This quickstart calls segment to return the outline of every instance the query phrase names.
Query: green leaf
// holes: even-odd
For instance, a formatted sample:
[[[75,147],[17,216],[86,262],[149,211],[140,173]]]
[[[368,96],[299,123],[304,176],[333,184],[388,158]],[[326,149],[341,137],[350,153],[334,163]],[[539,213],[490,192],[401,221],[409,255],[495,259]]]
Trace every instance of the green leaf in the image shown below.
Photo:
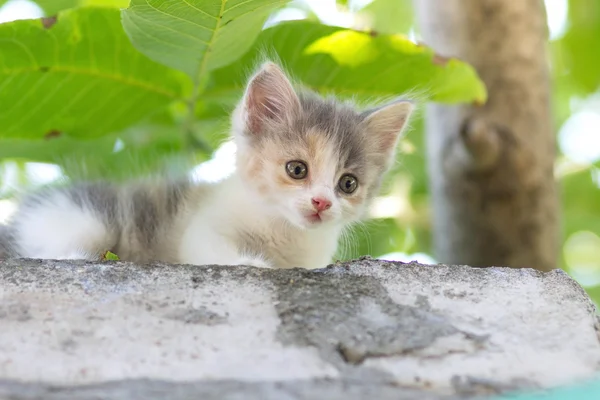
[[[42,9],[47,16],[55,15],[57,12],[76,7],[91,6],[98,6],[120,8],[128,7],[129,0],[34,0]]]
[[[564,36],[550,42],[552,61],[553,89],[554,87],[553,99],[554,119],[556,126],[560,126],[579,106],[572,100],[576,98],[582,99],[600,90],[600,52],[590,50],[600,48],[600,3],[595,0],[569,0],[568,22]]]
[[[600,200],[600,189],[594,181],[594,169],[587,169],[581,171],[569,174],[563,177],[560,182],[562,195],[561,201],[565,218],[563,229],[566,236],[581,230],[590,230],[600,235]]]
[[[141,176],[170,174],[175,169],[182,173],[192,166],[194,155],[190,148],[186,145],[186,136],[173,116],[171,107],[117,134],[106,136],[100,139],[93,140],[98,142],[98,149],[84,153],[80,151],[80,147],[87,145],[91,140],[77,140],[74,148],[66,149],[66,152],[54,157],[53,161],[61,166],[66,175],[75,180],[97,180],[109,179],[113,181],[122,181]]]
[[[103,254],[102,258],[103,260],[107,260],[118,261],[120,260],[119,256],[109,251],[107,251]]]
[[[375,0],[361,10],[358,15],[365,15],[369,22],[369,27],[378,33],[387,34],[395,34],[399,33],[408,34],[414,23],[414,13],[411,0]]]
[[[17,159],[49,163],[55,163],[66,157],[77,157],[79,160],[89,155],[98,153],[102,154],[111,152],[115,145],[116,137],[106,136],[89,140],[79,140],[66,136],[62,136],[49,140],[34,140],[7,138],[0,139],[0,160],[13,159]]]
[[[199,101],[196,105],[195,114],[196,120],[193,127],[193,133],[197,140],[203,140],[210,148],[215,149],[230,137],[230,112],[224,108],[214,103]]]
[[[80,5],[89,6],[101,6],[108,7],[125,8],[129,6],[130,0],[79,0],[82,4]]]
[[[248,50],[260,32],[269,14],[276,8],[286,3],[285,0],[132,0],[129,8],[122,12],[123,25],[133,44],[144,54],[156,61],[186,73],[196,81],[201,81],[208,72],[233,62]]]
[[[569,0],[569,27],[565,36],[558,41],[555,57],[559,58],[554,62],[560,67],[555,70],[559,78],[567,76],[575,81],[586,95],[600,89],[600,52],[592,50],[600,47],[600,3],[596,0]]]
[[[18,21],[0,25],[0,124],[0,137],[29,138],[55,137],[64,134],[75,137],[95,137],[121,130],[164,107],[182,95],[182,75],[153,62],[135,50],[120,26],[119,11],[107,8],[77,8],[60,14],[57,22],[48,29],[44,28],[39,20]]]
[[[80,0],[36,0],[35,2],[41,7],[47,17],[48,16],[54,15],[60,11],[79,6]]]
[[[456,59],[445,59],[435,54],[430,48],[415,44],[401,35],[376,35],[303,21],[294,21],[275,26],[262,32],[251,51],[236,63],[215,72],[204,96],[226,102],[240,95],[243,83],[240,78],[247,74],[261,57],[264,49],[272,49],[288,70],[304,84],[319,92],[333,92],[341,96],[354,97],[370,100],[374,98],[394,96],[409,92],[422,99],[448,103],[470,102],[479,103],[485,102],[487,95],[485,86],[471,66]]]
[[[23,160],[58,164],[69,178],[76,180],[88,180],[109,179],[113,181],[127,180],[133,177],[167,173],[175,163],[189,167],[191,154],[185,148],[184,137],[176,125],[156,124],[150,121],[135,126],[117,135],[112,134],[98,138],[82,140],[64,136],[48,140],[0,139],[0,159]]]

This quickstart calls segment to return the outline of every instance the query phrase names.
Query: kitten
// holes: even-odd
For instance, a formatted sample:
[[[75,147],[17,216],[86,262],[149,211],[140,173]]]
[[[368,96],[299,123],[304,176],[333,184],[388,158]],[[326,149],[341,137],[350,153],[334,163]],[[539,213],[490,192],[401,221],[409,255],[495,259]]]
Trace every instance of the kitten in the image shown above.
[[[65,188],[48,189],[26,197],[3,233],[5,254],[15,257],[59,259],[100,259],[108,249],[122,259],[137,262],[161,261],[169,263],[243,265],[282,268],[321,268],[331,262],[342,230],[361,218],[370,200],[376,195],[383,176],[393,161],[397,141],[413,109],[411,102],[398,101],[373,110],[358,112],[353,107],[306,92],[296,92],[283,71],[274,63],[266,63],[250,80],[242,100],[234,112],[232,120],[233,137],[237,146],[236,173],[217,184],[165,181],[133,183],[119,186],[108,183],[88,183]]]

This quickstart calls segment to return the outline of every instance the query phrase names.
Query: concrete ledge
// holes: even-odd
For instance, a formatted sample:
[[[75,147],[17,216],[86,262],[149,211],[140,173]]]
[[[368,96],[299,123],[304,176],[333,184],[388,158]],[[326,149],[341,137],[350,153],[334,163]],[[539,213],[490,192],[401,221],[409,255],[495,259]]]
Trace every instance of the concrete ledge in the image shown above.
[[[166,398],[238,399],[306,399],[313,398],[342,399],[450,399],[487,395],[515,389],[552,387],[594,377],[600,366],[600,346],[595,308],[580,286],[560,270],[548,273],[500,268],[478,269],[462,266],[406,264],[364,259],[319,270],[266,270],[247,267],[136,265],[121,262],[89,263],[82,261],[0,260],[0,398],[31,399]]]

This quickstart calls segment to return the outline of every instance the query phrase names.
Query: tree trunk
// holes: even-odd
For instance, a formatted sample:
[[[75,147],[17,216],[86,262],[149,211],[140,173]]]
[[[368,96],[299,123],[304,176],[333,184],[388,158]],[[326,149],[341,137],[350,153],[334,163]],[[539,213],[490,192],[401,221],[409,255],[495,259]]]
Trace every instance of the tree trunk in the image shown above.
[[[414,0],[424,41],[442,55],[462,58],[474,66],[487,86],[490,100],[483,106],[459,106],[429,105],[426,111],[426,131],[434,230],[435,257],[442,263],[493,266],[528,267],[544,270],[556,269],[558,250],[558,202],[553,170],[555,155],[555,139],[551,120],[549,75],[546,51],[547,28],[543,0]]]

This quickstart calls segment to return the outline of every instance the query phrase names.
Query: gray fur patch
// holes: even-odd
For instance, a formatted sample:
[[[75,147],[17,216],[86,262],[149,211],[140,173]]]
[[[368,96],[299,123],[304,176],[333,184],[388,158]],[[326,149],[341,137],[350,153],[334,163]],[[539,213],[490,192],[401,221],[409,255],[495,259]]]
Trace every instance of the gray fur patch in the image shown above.
[[[299,96],[302,107],[302,112],[294,127],[290,132],[296,135],[306,134],[311,128],[315,128],[326,136],[327,140],[332,142],[338,150],[339,158],[339,167],[344,168],[351,168],[358,174],[363,174],[367,167],[365,153],[365,134],[359,130],[359,125],[364,118],[352,108],[333,99],[324,99],[312,93],[303,93]]]
[[[180,182],[171,182],[167,183],[165,190],[165,208],[167,215],[172,216],[176,215],[180,210],[181,206],[185,203],[186,196],[190,190],[190,186],[189,182],[182,181]]]
[[[133,250],[138,260],[159,259],[164,259],[172,247],[171,238],[167,233],[190,199],[193,189],[189,182],[183,181],[162,181],[158,182],[147,183],[132,187],[124,187],[122,195],[126,204],[125,209],[121,212],[123,229],[122,233],[126,238],[127,247]]]
[[[113,225],[118,223],[117,213],[118,201],[118,193],[115,187],[108,183],[100,182],[98,183],[91,183],[81,184],[68,189],[69,198],[82,209],[90,208],[109,225]]]
[[[152,199],[147,191],[141,189],[137,189],[132,196],[133,221],[136,228],[138,240],[145,245],[150,246],[155,239],[156,232],[159,226],[159,212],[157,208],[156,202]]]
[[[4,225],[0,225],[0,259],[8,258],[11,252],[12,245],[11,244],[12,240],[9,231],[8,227]]]

